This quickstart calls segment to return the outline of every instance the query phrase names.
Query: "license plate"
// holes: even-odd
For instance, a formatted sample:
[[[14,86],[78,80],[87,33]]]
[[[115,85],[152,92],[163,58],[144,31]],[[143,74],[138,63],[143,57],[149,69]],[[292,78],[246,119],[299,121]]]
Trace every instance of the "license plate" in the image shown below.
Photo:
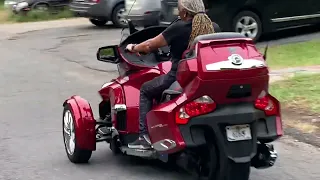
[[[178,12],[178,8],[173,8],[173,15],[178,15],[179,13]]]
[[[226,129],[227,136],[227,140],[232,142],[235,141],[249,140],[252,139],[250,125],[237,125],[233,126],[227,126]]]

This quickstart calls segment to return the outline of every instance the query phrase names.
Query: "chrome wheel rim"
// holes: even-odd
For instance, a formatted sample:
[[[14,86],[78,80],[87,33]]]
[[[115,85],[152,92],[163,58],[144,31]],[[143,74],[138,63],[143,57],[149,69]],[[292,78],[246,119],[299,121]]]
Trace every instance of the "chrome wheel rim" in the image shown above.
[[[37,5],[35,8],[36,11],[43,12],[48,10],[48,6],[46,5]]]
[[[64,140],[65,146],[69,155],[72,155],[74,153],[75,147],[75,136],[74,123],[72,115],[70,111],[68,110],[66,111],[65,111],[63,119],[64,138]]]
[[[127,23],[127,21],[124,14],[125,10],[125,8],[123,8],[119,9],[119,11],[117,13],[117,18],[119,23],[123,25],[126,25]]]
[[[259,30],[257,21],[252,17],[250,16],[242,16],[237,22],[235,27],[235,31],[240,33],[249,38],[254,39],[257,35]]]

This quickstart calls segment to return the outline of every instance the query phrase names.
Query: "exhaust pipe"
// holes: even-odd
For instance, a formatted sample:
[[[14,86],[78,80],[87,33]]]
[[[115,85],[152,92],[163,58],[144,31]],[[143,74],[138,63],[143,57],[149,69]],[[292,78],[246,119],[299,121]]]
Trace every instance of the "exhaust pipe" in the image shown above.
[[[257,169],[263,169],[271,167],[274,165],[276,160],[278,156],[276,150],[274,150],[274,146],[271,144],[258,144],[257,147],[257,154],[252,158],[251,162],[251,166],[255,167]]]

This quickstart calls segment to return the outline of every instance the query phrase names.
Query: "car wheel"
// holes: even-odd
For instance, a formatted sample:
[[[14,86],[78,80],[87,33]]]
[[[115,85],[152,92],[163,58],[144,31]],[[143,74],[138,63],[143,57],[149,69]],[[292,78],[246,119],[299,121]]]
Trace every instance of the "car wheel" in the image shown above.
[[[107,22],[107,20],[103,20],[93,19],[89,19],[91,23],[99,27],[102,26],[104,26]]]
[[[45,12],[49,10],[49,5],[48,4],[40,3],[35,5],[34,5],[32,9],[39,12]]]
[[[252,41],[256,41],[260,38],[262,31],[262,24],[260,19],[258,15],[250,11],[242,11],[236,15],[233,21],[233,28],[235,32],[238,32],[252,39],[254,40]]]
[[[74,117],[73,112],[69,104],[64,107],[63,114],[62,122],[63,132],[63,137],[65,149],[69,160],[74,163],[87,163],[91,157],[92,153],[92,151],[82,149],[77,146],[75,132],[76,130],[74,122]]]
[[[112,16],[112,21],[115,26],[121,28],[127,27],[127,23],[126,19],[124,15],[125,9],[124,4],[120,4],[116,6],[113,11]]]

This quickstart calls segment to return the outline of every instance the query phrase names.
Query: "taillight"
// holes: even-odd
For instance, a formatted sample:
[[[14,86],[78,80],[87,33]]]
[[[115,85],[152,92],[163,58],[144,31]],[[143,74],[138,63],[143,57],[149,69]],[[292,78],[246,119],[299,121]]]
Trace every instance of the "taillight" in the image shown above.
[[[280,102],[275,98],[269,94],[268,94],[264,91],[262,91],[258,98],[255,102],[255,108],[259,109],[264,111],[266,116],[275,116],[276,123],[276,127],[277,135],[282,137],[283,133],[282,120],[281,115],[281,111]]]
[[[268,94],[264,91],[263,91],[255,102],[255,108],[260,109],[258,110],[263,110],[267,116],[279,115],[279,104],[275,98]]]
[[[208,96],[203,96],[193,101],[186,104],[182,107],[176,113],[176,123],[179,124],[187,124],[190,118],[201,115],[206,114],[213,111],[216,107],[216,103]]]
[[[99,0],[91,0],[92,2],[99,3],[101,1]]]

